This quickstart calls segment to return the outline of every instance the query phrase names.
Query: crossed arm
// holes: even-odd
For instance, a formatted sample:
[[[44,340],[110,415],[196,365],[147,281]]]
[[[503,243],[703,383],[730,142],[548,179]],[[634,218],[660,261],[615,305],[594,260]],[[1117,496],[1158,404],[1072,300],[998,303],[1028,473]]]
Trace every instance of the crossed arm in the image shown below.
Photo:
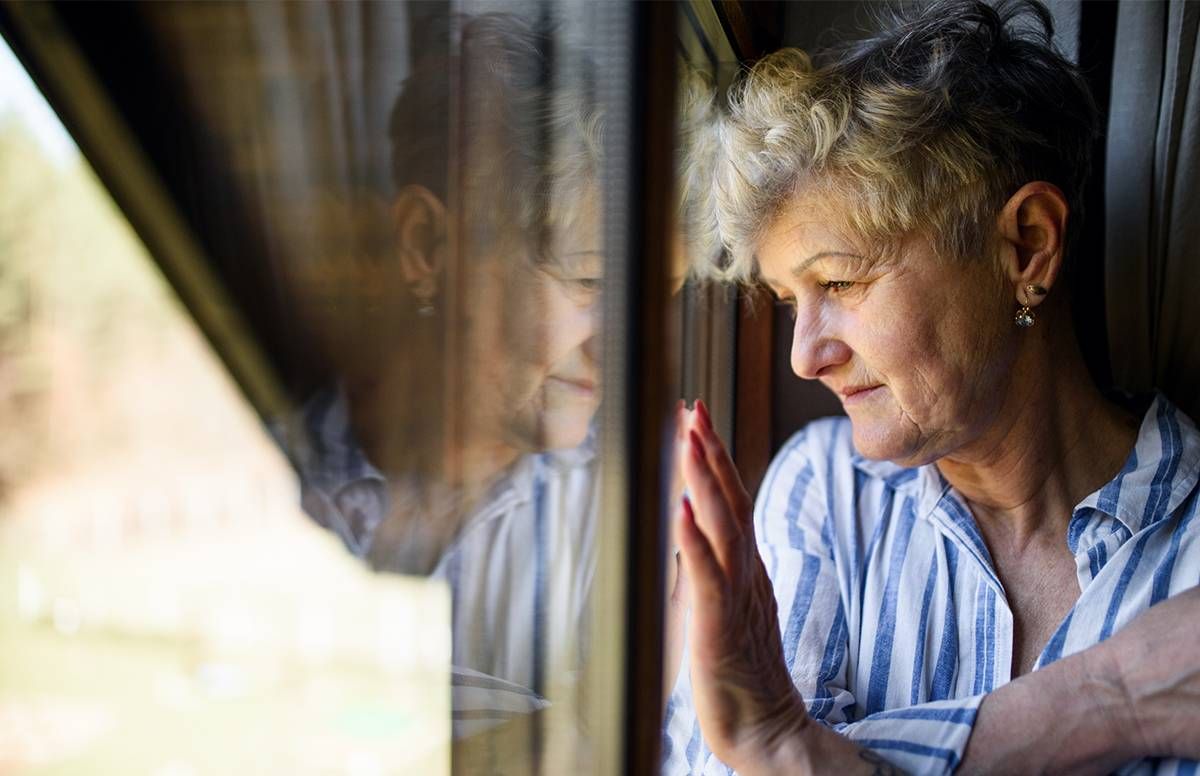
[[[898,773],[879,755],[811,718],[784,661],[774,590],[756,548],[751,502],[702,405],[686,420],[681,466],[690,497],[681,504],[675,526],[681,557],[681,580],[688,590],[692,613],[688,624],[693,702],[706,742],[718,757],[741,773]],[[1197,757],[1200,753],[1200,731],[1190,722],[1200,710],[1200,661],[1193,646],[1200,641],[1200,590],[1193,590],[1156,606],[1110,640],[1011,682],[984,697],[968,733],[969,737],[959,771],[969,773],[1007,772],[1106,773],[1131,760],[1149,756]]]

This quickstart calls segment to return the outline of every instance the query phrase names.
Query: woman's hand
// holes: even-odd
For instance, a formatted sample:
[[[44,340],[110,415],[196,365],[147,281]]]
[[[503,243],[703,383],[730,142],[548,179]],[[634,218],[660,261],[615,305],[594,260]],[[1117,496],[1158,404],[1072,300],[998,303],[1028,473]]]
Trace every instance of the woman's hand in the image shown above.
[[[693,698],[706,743],[721,760],[744,774],[775,769],[800,740],[810,722],[804,705],[790,678],[783,656],[776,601],[769,578],[757,552],[752,516],[752,503],[726,450],[714,431],[704,403],[699,402],[687,422],[687,437],[680,466],[690,496],[684,498],[676,527],[684,577],[689,588],[692,613],[688,631]]]

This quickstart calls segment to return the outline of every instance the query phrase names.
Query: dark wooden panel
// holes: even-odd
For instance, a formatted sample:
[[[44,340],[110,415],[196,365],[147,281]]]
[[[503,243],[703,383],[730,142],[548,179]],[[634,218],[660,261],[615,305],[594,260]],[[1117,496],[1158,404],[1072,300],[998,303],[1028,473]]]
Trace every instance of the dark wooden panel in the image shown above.
[[[661,762],[662,688],[666,527],[662,518],[663,457],[661,453],[664,423],[670,416],[670,382],[661,378],[663,365],[667,363],[669,283],[667,265],[660,258],[669,254],[674,209],[672,153],[675,141],[676,5],[672,3],[634,3],[633,72],[643,75],[634,81],[632,142],[628,157],[629,202],[640,203],[628,211],[632,265],[629,272],[628,307],[633,334],[625,345],[630,367],[626,381],[628,460],[628,572],[626,592],[625,773],[658,774]]]

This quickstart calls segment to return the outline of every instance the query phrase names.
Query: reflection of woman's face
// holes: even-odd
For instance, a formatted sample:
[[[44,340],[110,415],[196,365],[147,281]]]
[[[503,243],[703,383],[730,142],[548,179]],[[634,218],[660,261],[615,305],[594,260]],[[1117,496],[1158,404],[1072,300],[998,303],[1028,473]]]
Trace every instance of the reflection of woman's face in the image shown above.
[[[1008,386],[1009,368],[1015,356],[1011,300],[992,265],[983,257],[947,261],[937,257],[927,239],[910,237],[886,259],[870,260],[862,245],[833,229],[832,205],[812,195],[796,197],[780,214],[758,245],[759,271],[778,296],[796,304],[791,358],[793,371],[802,378],[817,379],[838,394],[852,423],[855,445],[865,456],[911,464],[927,463],[978,437],[993,417]]]
[[[593,218],[550,237],[550,260],[539,262],[504,251],[481,251],[480,259],[468,262],[470,269],[464,283],[463,314],[464,349],[467,354],[464,395],[475,431],[494,436],[495,440],[523,452],[571,447],[583,442],[600,398],[597,333],[602,262],[599,250],[599,234]]]

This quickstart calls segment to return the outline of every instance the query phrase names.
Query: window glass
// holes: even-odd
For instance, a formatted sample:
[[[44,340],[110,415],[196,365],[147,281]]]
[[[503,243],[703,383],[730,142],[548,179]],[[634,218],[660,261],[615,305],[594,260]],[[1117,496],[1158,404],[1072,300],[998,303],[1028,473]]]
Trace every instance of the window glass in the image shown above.
[[[643,74],[605,64],[634,61],[633,10],[611,3],[469,2],[447,3],[199,3],[14,7],[0,21],[84,152],[79,154],[58,127],[10,107],[0,128],[4,255],[0,289],[3,408],[11,432],[0,450],[0,654],[0,762],[27,773],[67,766],[87,772],[217,773],[614,772],[622,762],[619,711],[626,698],[621,608],[594,612],[598,591],[612,601],[625,595],[624,501],[602,498],[605,429],[638,415],[605,391],[604,353],[622,360],[633,343],[606,341],[604,312],[617,278],[635,270],[629,242],[616,243],[630,173],[605,150],[637,124],[627,102]],[[687,191],[679,189],[683,218],[672,226],[670,255],[639,258],[669,264],[678,289],[688,262]],[[3,78],[9,105],[42,105],[25,77]],[[679,382],[672,362],[651,378]]]
[[[6,48],[0,50],[0,336],[0,422],[6,430],[0,470],[0,756],[5,773],[186,774],[243,772],[352,773],[449,772],[450,599],[445,588],[420,579],[373,575],[345,555],[338,542],[300,515],[297,479],[126,223]]]
[[[680,217],[679,236],[683,259],[679,264],[685,282],[677,296],[676,315],[678,319],[681,397],[704,397],[723,436],[730,439],[734,399],[734,355],[736,316],[736,290],[728,285],[701,281],[690,268],[713,263],[713,254],[721,252],[711,225],[705,221],[712,182],[708,170],[718,142],[713,126],[721,105],[720,95],[739,66],[710,2],[681,3],[678,24],[680,71],[677,100],[677,137],[676,150],[677,184]]]

